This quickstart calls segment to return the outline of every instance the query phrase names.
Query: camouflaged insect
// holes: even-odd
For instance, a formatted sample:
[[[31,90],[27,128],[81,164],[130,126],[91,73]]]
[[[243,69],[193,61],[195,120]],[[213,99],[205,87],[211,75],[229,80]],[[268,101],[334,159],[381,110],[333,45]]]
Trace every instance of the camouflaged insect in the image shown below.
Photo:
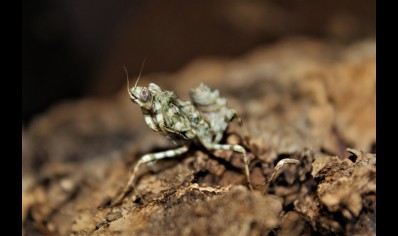
[[[189,146],[192,142],[198,145],[201,145],[208,150],[228,150],[237,152],[242,154],[245,167],[245,173],[249,188],[253,190],[250,179],[249,165],[245,150],[241,145],[223,144],[219,143],[230,122],[237,117],[236,111],[227,106],[227,100],[219,95],[219,90],[212,90],[202,83],[197,88],[190,90],[190,97],[192,101],[181,101],[172,91],[163,91],[158,85],[151,83],[146,87],[137,86],[138,78],[135,86],[128,90],[131,100],[140,106],[146,123],[151,129],[171,139],[176,143],[181,145],[181,147],[174,149],[142,156],[136,164],[130,177],[128,183],[123,191],[116,199],[112,205],[119,204],[134,185],[134,181],[140,165],[153,163],[161,159],[173,157],[187,152]]]

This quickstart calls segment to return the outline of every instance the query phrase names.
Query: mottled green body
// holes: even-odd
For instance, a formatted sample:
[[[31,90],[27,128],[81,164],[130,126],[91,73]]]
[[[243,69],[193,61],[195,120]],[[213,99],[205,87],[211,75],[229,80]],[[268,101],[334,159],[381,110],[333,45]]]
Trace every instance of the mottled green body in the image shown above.
[[[151,129],[169,138],[182,146],[178,148],[161,152],[143,155],[137,162],[125,188],[112,204],[113,205],[119,204],[134,185],[135,177],[141,164],[152,164],[161,159],[173,157],[187,152],[189,145],[193,142],[198,145],[202,145],[209,150],[228,150],[237,152],[242,154],[245,165],[245,172],[248,184],[251,190],[253,190],[250,179],[249,165],[245,150],[241,145],[219,144],[229,124],[233,119],[237,117],[235,110],[228,107],[226,99],[220,96],[218,90],[210,90],[206,85],[202,84],[189,92],[192,102],[188,101],[182,101],[172,92],[168,91],[164,91],[154,83],[150,83],[147,87],[143,87],[135,86],[128,90],[131,100],[140,106],[146,123]],[[264,194],[265,195],[270,183],[275,177],[278,171],[286,164],[300,164],[298,160],[286,158],[278,162],[270,179],[265,185]]]
[[[245,173],[251,190],[249,166],[245,150],[241,145],[219,144],[228,125],[237,116],[235,110],[227,107],[227,103],[226,99],[220,96],[218,90],[211,91],[204,83],[189,92],[192,102],[188,101],[182,101],[172,92],[168,91],[164,91],[154,83],[150,83],[147,87],[143,87],[135,86],[129,90],[130,97],[132,101],[140,106],[146,123],[151,129],[169,138],[174,142],[182,145],[182,147],[172,150],[156,153],[144,155],[137,163],[126,187],[122,193],[117,199],[114,204],[119,203],[131,188],[134,183],[135,176],[141,164],[152,164],[158,160],[179,155],[187,151],[190,143],[194,142],[195,144],[204,146],[207,150],[228,150],[238,152],[242,154],[245,165]]]
[[[152,83],[148,87],[151,99],[149,100],[150,106],[141,106],[146,122],[150,128],[168,137],[174,141],[181,143],[193,141],[197,143],[218,143],[221,139],[231,120],[236,117],[236,111],[227,107],[226,99],[219,96],[218,90],[211,91],[206,85],[202,84],[197,88],[191,91],[190,95],[193,103],[186,101],[181,101],[173,92],[167,91],[163,91],[156,85]],[[132,95],[140,93],[145,88],[135,87],[130,90]],[[136,101],[134,97],[132,101]]]

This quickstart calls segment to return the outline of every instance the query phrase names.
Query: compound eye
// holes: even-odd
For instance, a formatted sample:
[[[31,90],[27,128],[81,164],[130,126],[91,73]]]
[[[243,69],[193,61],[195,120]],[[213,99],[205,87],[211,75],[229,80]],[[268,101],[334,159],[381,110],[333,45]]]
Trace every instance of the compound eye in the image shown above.
[[[141,100],[145,102],[149,100],[150,98],[150,94],[147,88],[143,88],[141,91],[140,96]]]

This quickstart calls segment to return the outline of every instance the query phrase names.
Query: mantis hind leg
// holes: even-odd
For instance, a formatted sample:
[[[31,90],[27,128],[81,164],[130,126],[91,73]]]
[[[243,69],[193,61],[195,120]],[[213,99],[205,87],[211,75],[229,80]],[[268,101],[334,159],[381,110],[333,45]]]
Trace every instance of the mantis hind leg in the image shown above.
[[[114,206],[120,204],[129,191],[134,187],[134,182],[139,169],[142,164],[154,163],[155,162],[162,159],[174,157],[182,154],[188,151],[188,147],[187,146],[183,146],[176,149],[169,150],[161,152],[151,154],[147,154],[141,157],[137,163],[136,164],[129,178],[129,180],[122,193],[118,195],[118,196],[115,200],[110,206]]]
[[[280,160],[276,165],[274,169],[274,171],[271,176],[267,182],[263,191],[263,195],[266,196],[268,189],[270,185],[270,183],[274,181],[275,177],[277,174],[282,168],[285,164],[292,164],[297,165],[301,162],[295,159],[287,158],[283,158],[285,159]]]
[[[247,158],[246,151],[242,146],[234,144],[225,144],[209,143],[205,143],[204,146],[209,150],[227,150],[241,153],[243,155],[243,159],[245,166],[245,173],[246,177],[250,190],[253,190],[252,184],[251,183],[249,167],[249,163]]]

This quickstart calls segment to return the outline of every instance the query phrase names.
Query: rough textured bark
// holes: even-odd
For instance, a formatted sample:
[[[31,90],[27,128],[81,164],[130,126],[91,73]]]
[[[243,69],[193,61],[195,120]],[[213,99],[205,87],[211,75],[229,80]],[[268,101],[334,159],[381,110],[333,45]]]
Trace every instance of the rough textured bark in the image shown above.
[[[153,81],[164,89],[174,91],[182,99],[188,99],[188,91],[202,82],[218,90],[242,116],[243,128],[232,122],[224,139],[225,143],[241,143],[248,151],[254,191],[249,191],[246,185],[243,163],[239,155],[226,151],[210,152],[200,147],[192,147],[188,153],[177,158],[160,161],[151,167],[143,167],[135,191],[131,192],[119,207],[108,207],[110,202],[126,184],[130,170],[141,155],[174,147],[167,139],[151,131],[146,125],[136,106],[130,102],[125,87],[115,97],[108,99],[91,98],[59,104],[35,119],[23,133],[23,191],[22,214],[23,230],[26,235],[266,235],[271,232],[276,235],[344,234],[349,235],[375,235],[376,207],[376,154],[375,121],[375,42],[372,38],[344,46],[331,46],[326,43],[303,38],[291,38],[267,47],[259,48],[233,60],[216,58],[198,59],[174,74],[145,74],[139,83],[144,85]],[[301,160],[301,165],[284,167],[265,197],[261,195],[262,188],[278,160],[287,157]]]

